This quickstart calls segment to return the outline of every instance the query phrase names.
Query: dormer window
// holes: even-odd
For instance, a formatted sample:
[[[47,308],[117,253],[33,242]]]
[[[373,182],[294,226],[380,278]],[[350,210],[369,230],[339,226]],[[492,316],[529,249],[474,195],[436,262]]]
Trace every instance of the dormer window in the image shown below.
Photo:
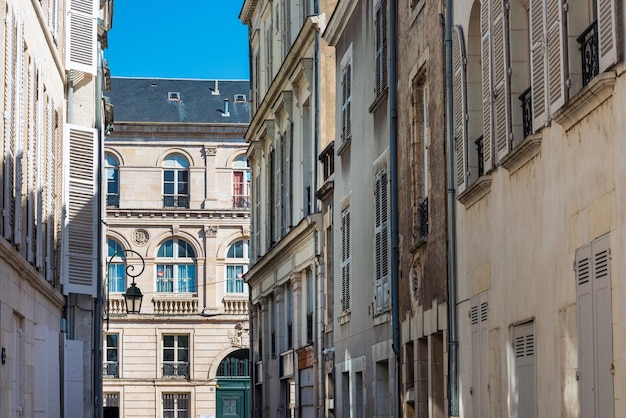
[[[180,101],[180,93],[178,92],[168,92],[168,99],[171,101]]]
[[[236,103],[241,103],[246,102],[246,95],[244,94],[235,94],[234,99]]]

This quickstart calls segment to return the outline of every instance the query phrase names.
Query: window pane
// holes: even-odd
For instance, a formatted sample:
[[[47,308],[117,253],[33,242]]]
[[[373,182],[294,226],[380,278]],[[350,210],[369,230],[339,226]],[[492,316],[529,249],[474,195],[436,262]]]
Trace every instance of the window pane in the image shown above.
[[[158,253],[158,257],[163,258],[172,258],[173,256],[173,240],[169,240],[164,243],[163,243],[159,249]]]
[[[164,335],[163,338],[163,343],[164,347],[174,347],[174,341],[175,337],[172,335]]]
[[[180,170],[182,171],[178,171],[178,181],[181,182],[188,183],[189,179],[189,172],[185,170]]]
[[[117,362],[118,360],[117,355],[118,353],[116,348],[114,349],[107,349],[106,352],[106,360],[110,362]]]
[[[174,193],[174,184],[172,183],[164,183],[163,194],[168,195],[173,195]]]
[[[176,173],[172,170],[165,170],[164,173],[164,181],[167,182],[173,183],[174,181],[174,173]]]
[[[118,342],[118,335],[116,334],[107,334],[106,339],[106,343],[108,348],[115,347],[119,346],[118,345],[117,340]]]

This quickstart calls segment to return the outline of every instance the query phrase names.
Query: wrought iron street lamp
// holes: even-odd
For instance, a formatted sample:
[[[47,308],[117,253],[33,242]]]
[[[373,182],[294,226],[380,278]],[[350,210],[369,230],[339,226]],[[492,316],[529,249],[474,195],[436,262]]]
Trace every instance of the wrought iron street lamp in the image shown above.
[[[109,296],[110,290],[109,276],[111,263],[118,257],[126,253],[131,253],[137,256],[141,262],[141,267],[140,269],[133,264],[124,265],[124,273],[126,277],[132,278],[132,282],[124,294],[125,307],[127,313],[139,313],[141,306],[143,296],[140,290],[136,285],[135,278],[141,275],[145,268],[145,262],[142,256],[136,251],[129,249],[121,249],[112,255],[107,262],[106,270],[107,268],[107,295],[106,312],[107,328],[108,330],[109,318]],[[135,273],[136,269],[139,271]]]

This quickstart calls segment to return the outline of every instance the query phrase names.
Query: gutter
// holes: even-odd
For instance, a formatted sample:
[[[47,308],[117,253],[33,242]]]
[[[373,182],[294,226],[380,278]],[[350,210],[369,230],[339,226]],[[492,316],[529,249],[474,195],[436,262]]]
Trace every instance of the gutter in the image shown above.
[[[446,149],[447,165],[447,207],[448,215],[447,219],[448,247],[448,346],[448,417],[459,417],[458,380],[458,354],[457,291],[456,216],[456,194],[454,176],[455,172],[454,167],[454,129],[452,63],[452,14],[453,0],[445,0],[445,83],[446,105],[446,131],[447,145]]]
[[[398,205],[398,196],[397,125],[397,6],[395,0],[389,1],[390,14],[389,57],[390,61],[389,76],[389,91],[390,167],[391,199],[391,288],[392,326],[392,346],[395,356],[395,361],[393,373],[393,389],[392,414],[394,418],[400,417],[400,363],[401,359],[400,354],[399,293],[399,270]]]

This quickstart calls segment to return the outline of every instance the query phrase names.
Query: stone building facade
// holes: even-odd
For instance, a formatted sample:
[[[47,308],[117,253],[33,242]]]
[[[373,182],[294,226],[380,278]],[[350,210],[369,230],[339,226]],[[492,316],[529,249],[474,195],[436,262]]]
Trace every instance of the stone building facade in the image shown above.
[[[103,389],[106,410],[119,410],[119,416],[162,415],[172,413],[179,417],[216,416],[235,410],[244,418],[249,407],[249,358],[248,291],[243,279],[250,259],[250,178],[243,136],[249,124],[248,81],[112,78],[109,99],[115,110],[115,122],[106,139],[103,185],[106,191],[106,262],[107,308],[104,335]],[[144,296],[140,314],[126,314],[122,296],[133,280]]]

